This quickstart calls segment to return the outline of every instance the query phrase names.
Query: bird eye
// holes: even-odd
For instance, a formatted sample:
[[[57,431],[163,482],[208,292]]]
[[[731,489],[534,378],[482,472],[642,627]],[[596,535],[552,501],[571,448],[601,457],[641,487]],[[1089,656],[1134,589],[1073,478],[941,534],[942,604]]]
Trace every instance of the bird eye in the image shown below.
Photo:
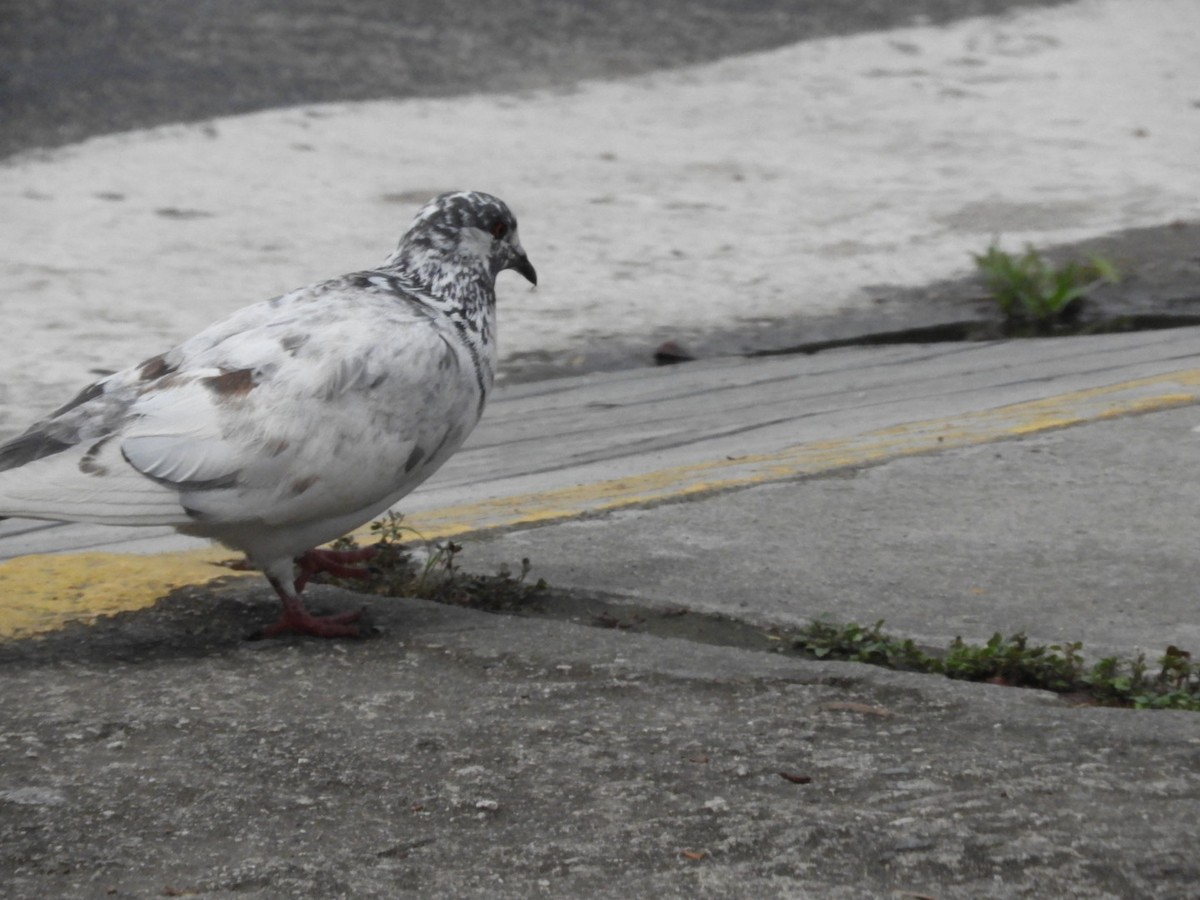
[[[497,221],[490,227],[490,233],[497,239],[503,239],[508,232],[508,226],[502,221]]]

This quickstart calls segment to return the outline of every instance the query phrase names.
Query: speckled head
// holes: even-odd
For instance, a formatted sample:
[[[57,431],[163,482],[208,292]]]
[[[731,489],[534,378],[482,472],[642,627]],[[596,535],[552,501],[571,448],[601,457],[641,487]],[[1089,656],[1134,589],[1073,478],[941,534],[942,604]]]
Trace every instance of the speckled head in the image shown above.
[[[405,268],[411,269],[432,257],[453,258],[461,263],[473,258],[484,264],[493,278],[503,269],[514,269],[536,286],[537,274],[520,243],[516,218],[505,203],[493,195],[475,191],[460,191],[441,194],[430,201],[419,211],[412,225],[389,262],[400,264],[409,263]]]

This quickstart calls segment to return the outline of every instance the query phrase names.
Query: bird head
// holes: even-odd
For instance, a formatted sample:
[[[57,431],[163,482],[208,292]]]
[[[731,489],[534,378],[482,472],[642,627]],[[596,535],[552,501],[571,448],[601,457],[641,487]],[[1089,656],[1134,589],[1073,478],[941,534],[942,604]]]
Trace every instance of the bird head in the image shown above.
[[[407,262],[410,269],[424,257],[438,257],[471,267],[480,266],[485,268],[493,279],[504,269],[514,269],[533,284],[537,285],[537,274],[520,243],[516,218],[506,204],[496,197],[486,193],[473,191],[460,191],[441,194],[428,202],[418,213],[390,261]]]

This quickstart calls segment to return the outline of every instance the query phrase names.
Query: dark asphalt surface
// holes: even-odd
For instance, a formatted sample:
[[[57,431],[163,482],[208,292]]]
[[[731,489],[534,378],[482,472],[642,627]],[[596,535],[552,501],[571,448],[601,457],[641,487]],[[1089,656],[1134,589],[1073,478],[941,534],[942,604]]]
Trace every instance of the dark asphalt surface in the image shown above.
[[[349,0],[336,4],[299,0],[200,0],[147,3],[137,0],[0,0],[0,159],[23,150],[63,145],[101,134],[303,103],[528,89],[668,68],[825,36],[951,20],[1021,7],[1059,5],[1066,0],[831,0],[800,3],[783,0],[680,0],[647,4],[626,0],[605,0],[584,4],[529,0],[483,5],[456,0]]]

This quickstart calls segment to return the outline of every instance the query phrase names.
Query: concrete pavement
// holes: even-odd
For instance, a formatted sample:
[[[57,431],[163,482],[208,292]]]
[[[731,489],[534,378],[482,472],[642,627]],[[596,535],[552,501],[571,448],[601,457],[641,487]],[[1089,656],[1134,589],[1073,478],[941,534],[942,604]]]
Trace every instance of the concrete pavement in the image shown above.
[[[5,691],[0,826],[7,897],[352,897],[841,898],[1193,898],[1199,873],[1193,848],[1200,743],[1194,714],[1071,708],[1048,694],[914,676],[848,664],[822,664],[567,623],[495,616],[415,601],[372,603],[381,638],[354,643],[284,642],[246,644],[240,635],[274,611],[262,591],[236,587],[178,594],[152,611],[0,649]],[[362,601],[318,588],[317,604],[332,609]]]
[[[1200,796],[1200,727],[1194,714],[1079,708],[1054,695],[839,664],[817,664],[706,640],[592,627],[584,600],[598,597],[652,614],[671,606],[720,613],[735,627],[794,624],[822,614],[868,623],[885,617],[893,631],[932,642],[1023,629],[1039,640],[1081,640],[1094,652],[1196,648],[1193,462],[1200,419],[1199,329],[1090,338],[882,348],[589,376],[506,388],[469,446],[411,506],[432,533],[461,533],[478,516],[462,562],[477,571],[527,555],[556,591],[581,598],[578,621],[519,618],[313,588],[315,608],[368,607],[381,635],[363,642],[243,641],[276,603],[258,577],[197,584],[198,552],[152,537],[137,550],[172,549],[163,582],[185,585],[151,606],[1,645],[0,876],[13,896],[882,897],[1195,897],[1194,812]],[[78,554],[80,535],[67,526],[16,536],[66,550],[45,580],[62,596],[102,586],[114,561],[117,583],[146,558],[116,553],[111,533],[91,533],[92,555]],[[28,558],[4,562],[0,576],[38,569]]]
[[[312,587],[311,605],[329,611],[367,605],[380,634],[364,642],[244,641],[277,605],[260,576],[235,577],[211,564],[229,554],[159,532],[0,522],[0,893],[6,897],[835,897],[1196,897],[1200,730],[1196,715],[1074,707],[1054,695],[769,654],[743,636],[825,615],[871,623],[931,644],[1023,629],[1038,641],[1083,640],[1090,654],[1196,648],[1194,522],[1200,331],[1187,330],[1084,339],[874,348],[568,378],[504,387],[469,446],[404,508],[427,536],[461,536],[464,567],[481,572],[527,555],[553,588],[558,618],[514,617]],[[44,146],[111,129],[311,100],[404,95],[420,90],[511,89],[670,65],[881,22],[842,23],[842,15],[949,18],[1026,4],[973,2],[815,5],[783,30],[770,2],[756,15],[687,3],[688,27],[644,28],[638,9],[581,23],[544,17],[544,3],[518,4],[522,53],[475,37],[448,49],[438,27],[412,68],[394,67],[394,32],[361,33],[354,15],[281,20],[232,3],[201,33],[164,27],[140,7],[109,3],[91,28],[35,2],[26,30],[0,24],[0,42],[15,48],[0,106],[21,118],[0,152]],[[133,173],[128,184],[87,178],[73,201],[59,176],[16,186],[14,204],[64,203],[38,242],[52,257],[11,295],[24,311],[40,289],[73,279],[113,304],[117,273],[169,277],[168,252],[206,262],[167,282],[173,292],[208,275],[220,240],[251,249],[230,266],[250,279],[279,262],[291,287],[298,263],[339,239],[356,265],[367,233],[391,229],[396,204],[451,176],[442,158],[394,183],[395,136],[385,135],[387,177],[339,162],[319,115],[297,114],[286,146],[346,177],[358,173],[381,225],[331,237],[320,176],[278,179],[321,233],[290,254],[260,243],[301,219],[288,204],[225,178],[210,199],[255,197],[238,218],[160,192],[179,178],[151,178],[130,157],[141,137],[97,142]],[[1156,194],[1130,181],[1170,136],[1194,130],[1191,101],[1147,128],[1148,89],[1126,118],[1092,63],[1083,82],[1106,102],[1068,100],[1049,152],[1007,126],[1005,145],[977,138],[961,168],[982,186],[939,226],[989,236],[1084,209],[1038,187],[1037,203],[1021,204],[979,165],[981,147],[1009,160],[1025,182],[1019,148],[1047,164],[1106,134],[1126,170],[1111,179],[1073,157],[1086,191],[1127,183],[1136,222]],[[1060,46],[1043,28],[1008,23],[939,58],[906,33],[883,38],[896,65],[858,65],[877,103],[886,83],[940,93],[947,109],[1004,89],[990,58],[1017,88]],[[599,153],[581,198],[550,190],[526,218],[564,274],[557,284],[603,284],[611,265],[546,214],[561,210],[607,236],[648,218],[640,185],[608,197],[592,190],[643,154]],[[963,315],[961,289],[932,304],[925,285],[851,319],[744,322],[705,336],[712,353]],[[1191,311],[1197,278],[1188,228],[1154,231],[1165,287],[1146,300],[1154,310]],[[930,155],[912,136],[945,142],[920,116],[865,159],[874,171],[906,149],[917,163],[901,180],[932,198]],[[677,257],[636,270],[643,295],[697,299],[694,261]],[[120,245],[120,272],[57,267],[143,217],[151,239]],[[86,325],[87,349],[127,362],[128,321]],[[678,192],[688,201],[742,175],[718,152]],[[527,178],[501,159],[516,200],[547,181],[542,153]],[[165,312],[156,286],[147,328],[179,328],[183,302]],[[684,272],[686,291],[646,290],[648,276],[671,266]],[[208,126],[193,166],[242,125]],[[595,628],[597,603],[622,608],[629,628]],[[845,280],[832,267],[852,246],[820,247],[820,277]],[[1148,289],[1144,265],[1119,287],[1123,303]],[[84,369],[73,353],[35,352],[25,378],[60,357]],[[669,219],[716,234],[687,204]],[[858,237],[912,235],[893,218]],[[866,183],[870,202],[898,195],[888,179]],[[1042,91],[1062,100],[1063,66],[1055,64]],[[937,74],[939,64],[962,68],[969,92]],[[1192,217],[1194,197],[1176,182],[1177,214]],[[1135,50],[1130,29],[1111,44],[1123,61]],[[6,404],[38,395],[11,381]],[[323,78],[257,77],[261,67]],[[851,94],[846,121],[857,126],[864,108]],[[351,50],[383,65],[344,67]],[[817,131],[840,165],[850,157]],[[601,218],[637,201],[613,226]],[[796,78],[821,94],[831,82]],[[742,255],[733,275],[755,277]],[[612,353],[610,340],[579,352]]]

